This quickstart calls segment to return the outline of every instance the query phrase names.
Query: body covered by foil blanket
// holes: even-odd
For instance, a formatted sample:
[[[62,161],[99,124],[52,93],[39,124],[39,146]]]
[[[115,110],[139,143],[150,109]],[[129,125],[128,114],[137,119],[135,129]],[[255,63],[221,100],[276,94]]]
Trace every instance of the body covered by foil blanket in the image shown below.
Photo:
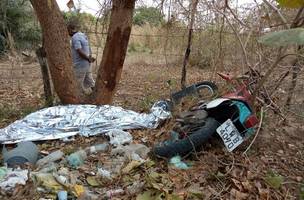
[[[15,143],[23,141],[29,141],[48,140],[64,138],[79,134],[83,136],[91,136],[101,134],[113,129],[120,129],[125,130],[129,129],[152,128],[157,128],[157,127],[161,121],[170,117],[171,113],[168,108],[168,104],[164,101],[159,101],[154,104],[151,109],[151,113],[147,114],[143,113],[138,113],[130,110],[126,110],[120,107],[106,105],[102,106],[88,105],[75,105],[59,106],[42,109],[27,116],[24,119],[16,121],[7,127],[0,130],[0,143]]]

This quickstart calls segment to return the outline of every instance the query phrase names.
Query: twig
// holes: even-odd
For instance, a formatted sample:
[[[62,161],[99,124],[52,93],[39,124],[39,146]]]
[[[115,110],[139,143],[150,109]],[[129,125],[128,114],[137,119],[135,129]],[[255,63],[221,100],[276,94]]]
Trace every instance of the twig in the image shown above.
[[[243,153],[243,155],[246,155],[248,151],[251,147],[255,141],[259,133],[262,126],[263,120],[264,110],[263,106],[261,109],[260,120],[259,126],[254,138],[253,139],[250,144],[247,148]]]
[[[194,153],[195,157],[196,155],[197,160],[201,161],[199,157],[198,158],[198,153],[197,152],[194,144],[190,137],[187,135],[186,136],[187,138],[190,142],[192,146]],[[192,153],[192,151],[190,152],[185,156],[183,157],[186,157]]]
[[[236,21],[237,21],[243,26],[247,28],[249,28],[249,26],[244,23],[244,22],[240,20],[231,8],[227,2],[227,5],[226,6]]]

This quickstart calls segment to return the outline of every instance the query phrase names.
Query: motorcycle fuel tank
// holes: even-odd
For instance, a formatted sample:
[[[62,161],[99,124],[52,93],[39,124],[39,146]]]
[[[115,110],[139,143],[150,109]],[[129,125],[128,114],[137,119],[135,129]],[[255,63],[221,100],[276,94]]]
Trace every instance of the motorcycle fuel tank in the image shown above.
[[[217,107],[217,106],[226,101],[230,100],[231,99],[223,98],[218,98],[214,100],[213,100],[206,105],[206,108],[209,109]]]

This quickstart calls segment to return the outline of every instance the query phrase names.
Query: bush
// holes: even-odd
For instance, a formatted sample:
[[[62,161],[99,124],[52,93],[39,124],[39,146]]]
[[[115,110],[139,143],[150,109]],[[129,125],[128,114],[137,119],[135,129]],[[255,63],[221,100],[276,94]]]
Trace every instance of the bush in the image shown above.
[[[2,49],[2,53],[5,49],[5,42],[2,41],[7,41],[7,36],[9,32],[12,35],[14,42],[17,48],[22,49],[29,49],[41,42],[41,30],[37,20],[34,14],[34,11],[29,1],[25,0],[9,0],[7,1],[2,1],[0,4],[1,8],[0,29],[0,34],[2,37],[0,40],[0,52]]]
[[[67,23],[69,22],[73,22],[79,25],[79,28],[84,31],[90,30],[88,29],[91,27],[89,27],[92,23],[96,22],[96,18],[92,15],[88,13],[70,12],[63,12],[63,15],[64,19]]]
[[[164,21],[164,16],[160,11],[159,9],[152,7],[147,7],[143,6],[145,7],[140,7],[136,9],[135,10],[133,18],[133,24],[141,26],[145,24],[149,24],[153,26],[157,26],[162,24],[165,20]]]

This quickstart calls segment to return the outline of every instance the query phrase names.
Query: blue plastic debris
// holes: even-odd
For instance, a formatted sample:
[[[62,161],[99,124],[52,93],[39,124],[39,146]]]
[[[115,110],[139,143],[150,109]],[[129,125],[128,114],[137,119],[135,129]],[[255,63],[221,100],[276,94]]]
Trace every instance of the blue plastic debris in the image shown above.
[[[181,161],[181,157],[179,156],[175,156],[170,159],[170,164],[174,165],[175,167],[179,169],[183,169],[185,170],[190,168],[185,162]]]

